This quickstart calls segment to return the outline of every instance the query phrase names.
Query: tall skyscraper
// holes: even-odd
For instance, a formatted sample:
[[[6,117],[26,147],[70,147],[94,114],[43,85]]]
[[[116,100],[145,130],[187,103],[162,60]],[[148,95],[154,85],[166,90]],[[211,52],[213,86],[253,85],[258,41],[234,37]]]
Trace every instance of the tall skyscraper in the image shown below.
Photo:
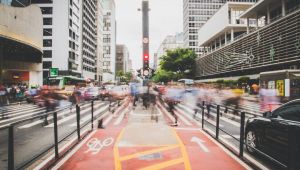
[[[206,0],[183,0],[183,25],[184,29],[183,34],[183,42],[184,40],[183,46],[184,48],[188,48],[195,51],[198,55],[199,58],[203,52],[203,48],[198,46],[198,39],[202,38],[198,36],[198,31],[203,25],[221,6],[228,1],[237,2],[256,2],[256,0],[214,0],[210,1]]]
[[[101,83],[103,79],[103,0],[96,0],[96,4],[97,8],[96,15],[97,16],[96,21],[97,28],[96,31],[96,51],[95,68],[95,81]]]
[[[115,8],[115,4],[114,0],[104,0],[104,5],[103,3],[104,8],[103,27],[104,25],[103,36],[103,51],[104,49],[103,56],[103,82],[113,81],[115,80],[116,72],[116,29]]]
[[[127,70],[128,64],[128,56],[129,58],[128,54],[129,54],[128,50],[126,46],[122,44],[118,44],[117,46],[116,53],[117,54],[116,57],[116,65],[117,69],[116,67],[117,72],[121,70],[125,73],[129,70]]]
[[[96,50],[96,34],[97,36],[96,30],[97,26],[95,20],[96,22],[96,10],[97,12],[96,2],[91,0],[90,1],[84,0],[86,1],[81,1],[82,5],[81,12],[82,10],[82,23],[81,21],[82,27],[82,53],[83,69],[82,74],[85,79],[89,78],[94,79],[95,79],[95,74],[98,70],[95,70],[95,60],[97,57],[95,52]]]

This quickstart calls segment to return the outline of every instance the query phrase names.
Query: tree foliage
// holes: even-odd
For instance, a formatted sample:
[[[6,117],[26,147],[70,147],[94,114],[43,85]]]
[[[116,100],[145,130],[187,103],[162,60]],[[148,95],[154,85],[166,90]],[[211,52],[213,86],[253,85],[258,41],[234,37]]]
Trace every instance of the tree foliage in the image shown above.
[[[120,70],[118,71],[116,76],[120,77],[125,75],[124,74],[123,70]]]
[[[250,79],[251,78],[247,76],[243,76],[239,78],[238,81],[240,84],[244,83],[248,83],[248,82]]]
[[[170,51],[172,50],[167,50],[167,56],[161,56],[159,59],[161,60],[159,64],[160,64],[162,70],[164,70],[168,72],[170,71],[175,72],[183,73],[187,70],[191,72],[192,72],[195,66],[195,59],[197,58],[197,54],[192,50],[187,49],[189,48],[177,48],[176,50]]]
[[[132,73],[130,72],[126,72],[125,77],[126,75],[127,80],[131,81],[133,77]]]

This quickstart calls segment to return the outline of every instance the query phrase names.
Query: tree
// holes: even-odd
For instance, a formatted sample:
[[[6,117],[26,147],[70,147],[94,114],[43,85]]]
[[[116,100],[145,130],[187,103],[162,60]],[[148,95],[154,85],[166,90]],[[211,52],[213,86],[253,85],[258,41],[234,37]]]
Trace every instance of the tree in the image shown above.
[[[247,76],[243,76],[239,78],[238,81],[240,84],[244,83],[248,83],[248,82],[250,79],[251,78]]]
[[[120,70],[118,71],[116,76],[120,77],[125,75],[124,74],[123,70]]]
[[[162,56],[158,59],[162,60],[160,62],[161,70],[164,70],[168,72],[170,71],[180,73],[184,73],[185,71],[189,71],[190,75],[191,74],[195,66],[195,59],[197,58],[197,54],[192,50],[187,49],[189,48],[177,48],[175,51],[167,50],[167,56]]]
[[[131,81],[133,77],[132,73],[131,72],[127,72],[125,75],[128,81]]]

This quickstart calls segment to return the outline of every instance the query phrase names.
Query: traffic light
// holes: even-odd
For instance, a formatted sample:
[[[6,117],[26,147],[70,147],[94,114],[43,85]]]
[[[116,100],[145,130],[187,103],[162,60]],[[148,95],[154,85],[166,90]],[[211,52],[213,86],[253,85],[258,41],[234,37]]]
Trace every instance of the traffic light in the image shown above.
[[[152,76],[153,78],[156,74],[155,73],[156,70],[155,69],[151,69]]]
[[[149,70],[149,55],[150,54],[146,53],[143,55],[143,75],[147,77],[147,75],[148,77],[150,73]]]
[[[138,69],[137,72],[138,72],[137,76],[140,77],[141,77],[141,69]]]

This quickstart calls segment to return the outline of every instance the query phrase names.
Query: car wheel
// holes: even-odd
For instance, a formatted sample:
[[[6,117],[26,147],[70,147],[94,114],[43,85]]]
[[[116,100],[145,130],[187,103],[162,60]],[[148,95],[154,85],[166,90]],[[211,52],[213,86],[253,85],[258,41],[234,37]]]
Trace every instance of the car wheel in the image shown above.
[[[250,153],[254,153],[256,151],[253,148],[259,149],[258,148],[258,139],[256,131],[252,128],[249,128],[246,133],[246,144],[247,144],[253,147],[254,148],[248,147],[250,146],[246,146],[247,151]]]

